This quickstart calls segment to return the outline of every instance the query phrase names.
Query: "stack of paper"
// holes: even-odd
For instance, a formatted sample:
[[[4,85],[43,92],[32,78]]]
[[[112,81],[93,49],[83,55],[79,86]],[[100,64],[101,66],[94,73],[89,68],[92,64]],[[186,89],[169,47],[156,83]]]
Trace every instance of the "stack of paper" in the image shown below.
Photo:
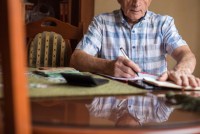
[[[158,87],[170,88],[175,89],[193,90],[200,90],[200,87],[196,87],[196,88],[189,86],[186,87],[177,85],[175,83],[168,81],[159,81],[156,79],[160,78],[158,76],[145,73],[137,73],[140,75],[137,77],[126,78],[118,77],[114,77],[107,75],[102,75],[104,76],[112,79],[124,81],[130,81],[139,80],[143,80],[147,83]]]
[[[177,85],[172,82],[168,81],[159,81],[155,79],[149,78],[144,78],[144,81],[148,83],[159,87],[172,88],[177,89],[192,90],[200,90],[200,87],[196,87],[196,88],[189,86],[185,87]]]
[[[154,80],[158,79],[158,76],[145,73],[141,72],[143,73],[138,73],[139,76],[135,77],[128,78],[118,77],[108,76],[110,75],[99,74],[101,75],[112,79],[125,81],[132,80],[141,80],[145,78],[147,78],[156,79]]]

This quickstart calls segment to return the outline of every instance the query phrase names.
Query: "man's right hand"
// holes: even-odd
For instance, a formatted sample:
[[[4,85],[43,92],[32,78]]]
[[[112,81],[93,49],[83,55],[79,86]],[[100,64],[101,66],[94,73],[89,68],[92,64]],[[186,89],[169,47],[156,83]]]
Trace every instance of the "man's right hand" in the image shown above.
[[[99,58],[92,56],[81,50],[75,50],[72,55],[70,62],[70,66],[80,71],[91,72],[95,73],[106,74],[112,76],[119,77],[123,77],[127,78],[131,77],[135,77],[136,75],[134,71],[139,72],[141,71],[140,67],[136,64],[130,60],[125,58],[126,57],[119,57],[115,60],[111,60]]]
[[[117,59],[110,62],[109,73],[108,71],[109,75],[111,75],[117,77],[123,77],[127,78],[131,77],[135,77],[137,76],[135,72],[133,71],[139,72],[141,71],[140,67],[132,61],[128,59],[127,59],[124,57],[121,56],[117,58]]]

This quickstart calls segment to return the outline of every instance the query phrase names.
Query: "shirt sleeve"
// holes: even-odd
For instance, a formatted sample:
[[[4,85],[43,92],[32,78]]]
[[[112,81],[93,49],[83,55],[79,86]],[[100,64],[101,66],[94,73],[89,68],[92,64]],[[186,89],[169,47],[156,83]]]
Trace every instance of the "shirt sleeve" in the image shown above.
[[[76,48],[77,49],[83,50],[84,51],[89,54],[94,56],[98,54],[101,48],[102,36],[102,21],[101,16],[96,16],[91,23],[88,28],[88,30],[86,34],[85,34],[83,38],[79,43]]]
[[[167,53],[171,55],[173,51],[177,48],[181,46],[187,45],[186,41],[182,39],[182,38],[178,32],[178,31],[174,23],[174,19],[171,17],[167,16],[165,21],[164,22],[163,26],[162,30],[163,28],[164,44],[166,45],[166,49]]]

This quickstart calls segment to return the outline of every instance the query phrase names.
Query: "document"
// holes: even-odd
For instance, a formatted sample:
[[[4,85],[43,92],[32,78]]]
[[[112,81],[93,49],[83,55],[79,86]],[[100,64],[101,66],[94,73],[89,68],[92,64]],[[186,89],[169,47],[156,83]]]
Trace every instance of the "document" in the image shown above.
[[[108,75],[104,75],[100,74],[101,75],[115,80],[126,81],[130,83],[134,81],[141,80],[142,80],[147,83],[154,86],[166,88],[178,89],[191,90],[199,90],[200,92],[200,87],[196,87],[196,88],[190,86],[186,87],[181,86],[177,85],[174,83],[170,81],[160,81],[156,80],[160,77],[155,75],[154,75],[142,72],[143,73],[137,73],[140,75],[137,77],[125,78],[117,77],[113,77]]]
[[[185,87],[177,85],[174,83],[170,81],[159,81],[155,79],[149,78],[145,77],[147,78],[144,78],[144,81],[155,86],[167,88],[179,89],[190,90],[200,90],[200,87],[196,87],[196,88],[189,86]]]
[[[138,76],[129,78],[118,77],[108,76],[110,75],[98,74],[106,77],[107,77],[112,79],[125,81],[134,80],[141,80],[145,78],[150,78],[155,80],[158,79],[158,76],[146,73],[142,72],[143,73],[138,73]]]

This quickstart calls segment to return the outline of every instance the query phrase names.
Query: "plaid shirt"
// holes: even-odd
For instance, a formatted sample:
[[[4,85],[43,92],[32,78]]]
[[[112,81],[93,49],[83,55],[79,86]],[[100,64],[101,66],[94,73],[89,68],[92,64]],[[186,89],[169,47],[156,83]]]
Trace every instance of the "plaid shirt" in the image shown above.
[[[112,121],[117,122],[126,111],[129,114],[141,125],[147,123],[160,123],[168,120],[169,117],[173,110],[174,109],[166,105],[164,99],[160,98],[158,98],[151,94],[146,95],[148,96],[133,96],[123,100],[118,99],[115,97],[98,97],[94,98],[91,104],[85,106],[89,109],[90,115],[101,118],[108,119]]]
[[[137,64],[139,65],[143,72],[146,72],[151,74],[160,75],[167,70],[166,54],[170,54],[178,47],[183,45],[187,45],[185,41],[181,37],[178,32],[175,26],[173,18],[169,16],[162,16],[154,13],[150,11],[147,11],[145,17],[141,18],[139,22],[132,27],[130,26],[124,18],[121,10],[116,10],[111,13],[100,14],[94,18],[88,29],[87,33],[82,40],[78,45],[76,49],[80,49],[91,55],[106,59],[114,60],[118,57],[122,55],[120,51],[120,47],[124,48],[129,58]]]

